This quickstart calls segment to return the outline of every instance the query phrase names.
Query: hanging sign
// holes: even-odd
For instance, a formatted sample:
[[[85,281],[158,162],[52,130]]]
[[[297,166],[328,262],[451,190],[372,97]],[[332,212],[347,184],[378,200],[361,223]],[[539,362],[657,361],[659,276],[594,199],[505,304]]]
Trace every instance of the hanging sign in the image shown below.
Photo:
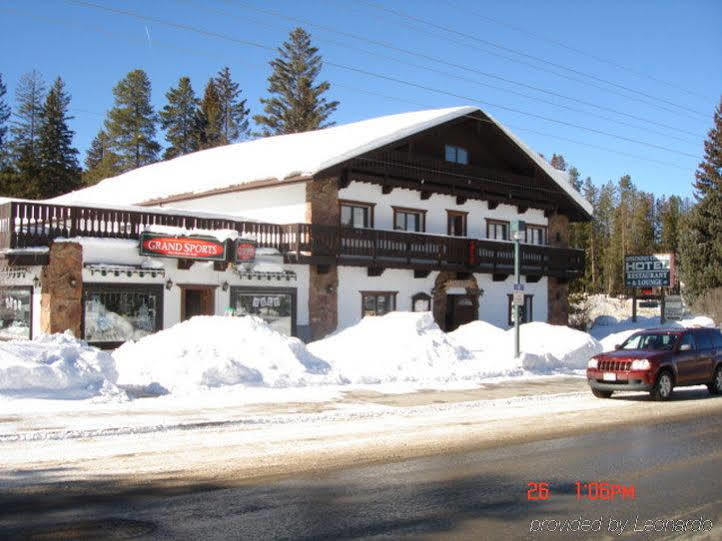
[[[235,263],[249,263],[255,261],[256,249],[256,242],[252,240],[242,239],[238,239],[235,243]]]
[[[646,256],[642,255],[628,256],[625,257],[625,286],[631,288],[666,287],[670,285],[670,276],[673,265],[673,254],[656,254]]]
[[[213,237],[199,236],[177,236],[145,232],[141,234],[140,245],[140,254],[149,256],[214,261],[226,261],[226,244]]]

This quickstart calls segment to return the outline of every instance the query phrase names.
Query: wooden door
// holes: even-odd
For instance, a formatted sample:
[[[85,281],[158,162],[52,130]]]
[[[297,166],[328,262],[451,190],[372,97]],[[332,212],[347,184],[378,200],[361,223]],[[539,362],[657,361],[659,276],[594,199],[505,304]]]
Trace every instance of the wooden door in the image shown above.
[[[214,292],[215,288],[207,286],[181,286],[181,321],[183,321],[197,315],[215,315]]]
[[[468,295],[447,295],[447,301],[446,324],[446,332],[450,332],[462,325],[477,320],[477,310],[476,305],[472,297]]]

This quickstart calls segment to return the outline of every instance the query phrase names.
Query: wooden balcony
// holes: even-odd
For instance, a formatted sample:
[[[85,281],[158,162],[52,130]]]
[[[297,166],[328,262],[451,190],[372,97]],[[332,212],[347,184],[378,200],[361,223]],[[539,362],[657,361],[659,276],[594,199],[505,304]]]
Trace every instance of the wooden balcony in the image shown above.
[[[49,246],[55,238],[86,237],[138,239],[146,227],[156,225],[172,226],[188,229],[229,229],[237,231],[243,237],[256,239],[259,247],[273,247],[283,254],[286,263],[335,264],[386,268],[406,268],[422,270],[450,270],[510,275],[513,271],[514,244],[508,242],[393,231],[307,224],[291,224],[283,225],[234,220],[229,218],[207,217],[155,209],[146,211],[57,205],[42,203],[15,201],[0,205],[0,248],[10,261],[43,263],[36,258],[32,260],[19,258],[25,248]],[[521,273],[527,275],[550,276],[571,279],[580,275],[584,268],[584,252],[579,250],[554,248],[547,246],[521,245]]]

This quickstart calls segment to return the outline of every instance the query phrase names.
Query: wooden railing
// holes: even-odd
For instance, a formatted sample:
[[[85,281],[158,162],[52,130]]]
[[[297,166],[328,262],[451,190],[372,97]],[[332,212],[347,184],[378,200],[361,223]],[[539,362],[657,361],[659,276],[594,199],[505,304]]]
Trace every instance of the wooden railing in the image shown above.
[[[452,268],[478,272],[509,274],[513,269],[513,245],[507,242],[394,231],[308,224],[274,224],[234,220],[230,218],[202,217],[157,211],[107,209],[15,201],[0,205],[0,249],[47,246],[56,238],[89,237],[137,239],[148,226],[158,225],[207,230],[229,229],[256,240],[259,247],[276,248],[292,262],[334,261],[350,265],[422,268],[432,269]],[[584,255],[583,251],[524,244],[521,251],[521,273],[573,278],[584,271]]]

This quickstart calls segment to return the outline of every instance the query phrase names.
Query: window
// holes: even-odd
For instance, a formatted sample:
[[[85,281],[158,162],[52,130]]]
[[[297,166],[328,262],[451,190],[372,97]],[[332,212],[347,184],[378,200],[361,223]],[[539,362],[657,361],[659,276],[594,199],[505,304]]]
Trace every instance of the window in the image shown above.
[[[425,231],[425,217],[426,211],[424,210],[393,207],[394,215],[394,229],[399,230],[417,232],[421,232]]]
[[[670,333],[660,333],[658,334],[638,334],[634,335],[628,339],[622,344],[620,349],[629,350],[645,349],[648,350],[672,350],[677,342],[678,335]]]
[[[469,163],[468,158],[468,153],[466,149],[462,147],[451,145],[445,145],[445,159],[447,162],[451,162],[465,165]]]
[[[682,338],[681,342],[680,343],[680,347],[687,344],[691,346],[691,350],[695,350],[696,349],[696,345],[694,337],[691,333],[686,333]]]
[[[527,323],[533,321],[533,295],[524,295],[524,305],[520,308],[521,316],[520,323]],[[513,316],[513,296],[508,294],[508,325],[514,325]]]
[[[527,224],[526,227],[526,243],[530,244],[541,245],[547,245],[547,228],[544,226],[531,225]]]
[[[396,306],[396,298],[397,292],[380,292],[362,291],[362,317],[373,315],[383,315],[395,310]]]
[[[370,228],[374,227],[373,213],[374,205],[369,203],[350,201],[340,201],[340,217],[341,225],[360,228]]]
[[[0,339],[32,339],[31,329],[32,325],[32,287],[2,287],[0,290]]]
[[[505,221],[493,220],[487,220],[487,238],[494,240],[509,240],[509,222]]]
[[[699,348],[705,350],[714,348],[711,337],[707,332],[703,331],[698,332],[696,337],[699,344]]]
[[[451,236],[457,236],[464,237],[467,233],[467,212],[447,210],[447,234]]]
[[[162,311],[163,285],[107,284],[85,284],[83,291],[84,308],[83,317],[83,338],[89,342],[102,343],[110,347],[128,340],[136,340],[162,329]]]
[[[423,292],[419,292],[412,296],[412,312],[427,312],[431,310],[431,296]]]
[[[296,288],[261,288],[231,287],[230,294],[230,308],[235,316],[252,315],[259,317],[275,330],[289,336],[296,336]]]

